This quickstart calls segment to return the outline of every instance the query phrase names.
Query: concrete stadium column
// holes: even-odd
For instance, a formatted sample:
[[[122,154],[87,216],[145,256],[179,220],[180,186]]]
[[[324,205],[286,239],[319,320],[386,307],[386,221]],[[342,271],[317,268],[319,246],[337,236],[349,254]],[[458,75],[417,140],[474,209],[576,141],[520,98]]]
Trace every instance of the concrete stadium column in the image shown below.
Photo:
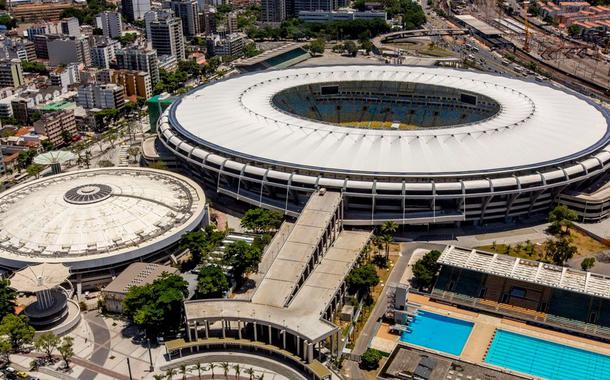
[[[331,355],[334,355],[335,350],[335,346],[336,342],[335,341],[335,334],[334,334],[329,337],[330,339],[330,351]]]
[[[223,320],[225,319],[221,320],[221,324],[222,336],[223,339],[226,338],[225,324],[225,320]]]
[[[188,340],[191,341],[191,326],[190,322],[187,321],[187,330],[186,328],[187,336]]]
[[[297,335],[295,335],[296,346],[297,356],[300,356],[300,337]]]
[[[336,333],[336,357],[339,359],[342,353],[341,342],[341,333],[340,331]]]
[[[307,344],[307,363],[309,363],[314,360],[314,356],[313,351],[314,346],[313,343],[309,342]]]
[[[205,335],[206,339],[209,339],[209,323],[206,319],[204,322],[204,327]]]
[[[258,341],[257,334],[257,323],[255,322],[253,322],[254,337],[254,341]]]
[[[196,320],[194,323],[194,339],[197,340],[198,340],[198,323]]]
[[[241,341],[242,338],[242,329],[241,322],[239,319],[237,322],[238,334],[238,336]]]
[[[286,347],[286,336],[287,332],[284,328],[284,330],[281,330],[282,338],[282,346],[285,351]]]
[[[270,325],[268,325],[268,336],[269,344],[272,345],[272,326]]]

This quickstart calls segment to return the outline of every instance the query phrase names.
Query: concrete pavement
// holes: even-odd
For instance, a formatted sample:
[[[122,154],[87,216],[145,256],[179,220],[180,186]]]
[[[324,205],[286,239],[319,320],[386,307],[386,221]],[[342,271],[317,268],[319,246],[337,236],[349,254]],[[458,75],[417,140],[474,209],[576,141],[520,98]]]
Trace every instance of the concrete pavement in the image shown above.
[[[430,243],[415,242],[411,243],[402,243],[400,257],[394,266],[372,312],[367,320],[354,345],[352,353],[359,356],[365,352],[376,333],[387,308],[387,294],[388,284],[393,283],[398,283],[406,269],[411,256],[416,249],[442,249],[445,245]],[[345,368],[346,376],[351,379],[367,379],[366,372],[361,370],[358,363],[347,359],[344,364]]]

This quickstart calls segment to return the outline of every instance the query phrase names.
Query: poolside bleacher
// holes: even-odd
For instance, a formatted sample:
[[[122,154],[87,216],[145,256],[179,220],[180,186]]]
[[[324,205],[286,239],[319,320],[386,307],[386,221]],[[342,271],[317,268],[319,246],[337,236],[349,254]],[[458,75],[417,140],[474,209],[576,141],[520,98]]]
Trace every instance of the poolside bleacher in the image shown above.
[[[607,292],[610,285],[610,279],[604,276],[563,267],[486,252],[449,246],[445,249],[438,261],[442,266],[430,298],[436,300],[534,322],[562,330],[567,330],[605,340],[610,341],[610,297]]]

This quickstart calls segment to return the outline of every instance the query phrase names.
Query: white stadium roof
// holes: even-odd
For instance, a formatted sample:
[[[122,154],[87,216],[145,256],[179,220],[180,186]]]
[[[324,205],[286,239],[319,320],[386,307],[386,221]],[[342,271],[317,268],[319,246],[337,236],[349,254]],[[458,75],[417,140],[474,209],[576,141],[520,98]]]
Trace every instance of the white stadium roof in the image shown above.
[[[438,68],[387,66],[329,66],[262,72],[214,83],[197,89],[182,98],[172,106],[171,123],[178,131],[210,149],[248,160],[321,171],[389,175],[448,175],[462,173],[482,173],[510,171],[551,166],[587,155],[606,146],[608,138],[609,117],[598,107],[576,95],[539,83],[477,72]],[[484,95],[496,101],[501,107],[496,115],[476,123],[452,127],[410,130],[366,129],[340,126],[299,117],[277,109],[270,99],[282,90],[302,85],[338,81],[396,81],[427,84],[460,89]]]
[[[147,255],[168,247],[179,239],[183,233],[192,230],[201,223],[205,209],[205,197],[200,187],[185,177],[165,171],[136,168],[106,168],[63,173],[23,184],[0,194],[0,265],[12,268],[17,268],[36,263],[64,263],[74,269],[92,268],[115,264]]]

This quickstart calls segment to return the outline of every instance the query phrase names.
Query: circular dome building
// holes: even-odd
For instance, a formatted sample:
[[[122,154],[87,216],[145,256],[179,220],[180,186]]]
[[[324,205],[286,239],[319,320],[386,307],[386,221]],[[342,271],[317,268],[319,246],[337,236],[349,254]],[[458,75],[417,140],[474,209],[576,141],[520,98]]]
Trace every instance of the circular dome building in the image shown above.
[[[603,175],[610,160],[609,139],[610,116],[607,111],[583,96],[545,84],[478,72],[449,69],[399,66],[328,66],[261,72],[221,81],[195,89],[174,103],[159,122],[158,133],[161,140],[189,170],[219,192],[256,205],[260,204],[289,213],[299,213],[310,192],[319,187],[344,192],[346,224],[377,224],[391,219],[399,223],[447,223],[469,221],[477,223],[494,220],[506,220],[547,210],[562,191],[584,188]]]
[[[207,218],[205,199],[202,189],[193,181],[175,173],[157,170],[136,168],[112,168],[87,170],[65,173],[22,184],[0,194],[0,266],[12,270],[40,263],[61,263],[70,268],[71,278],[78,283],[96,285],[105,282],[132,261],[163,261],[175,252],[176,244],[184,233],[198,228]]]

